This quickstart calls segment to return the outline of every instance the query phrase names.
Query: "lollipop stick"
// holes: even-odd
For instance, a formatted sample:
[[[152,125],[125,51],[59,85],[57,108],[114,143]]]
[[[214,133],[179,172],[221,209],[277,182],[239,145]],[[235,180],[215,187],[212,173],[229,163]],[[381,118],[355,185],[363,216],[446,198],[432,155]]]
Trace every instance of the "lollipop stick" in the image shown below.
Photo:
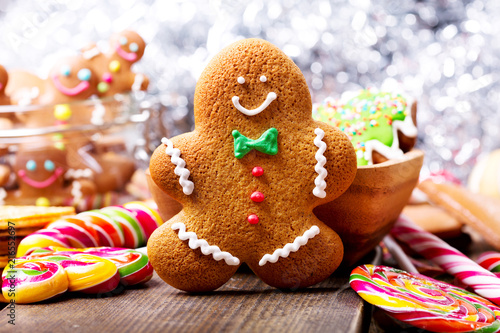
[[[397,262],[400,267],[404,270],[411,273],[418,273],[418,271],[409,258],[404,252],[391,235],[386,235],[383,240],[384,243],[391,254]]]
[[[459,251],[431,233],[427,232],[419,227],[406,217],[401,214],[390,233],[398,239],[406,243],[414,250],[426,258],[434,262],[447,272],[454,276],[466,285],[470,286],[476,293],[499,305],[500,305],[500,278],[477,264]]]

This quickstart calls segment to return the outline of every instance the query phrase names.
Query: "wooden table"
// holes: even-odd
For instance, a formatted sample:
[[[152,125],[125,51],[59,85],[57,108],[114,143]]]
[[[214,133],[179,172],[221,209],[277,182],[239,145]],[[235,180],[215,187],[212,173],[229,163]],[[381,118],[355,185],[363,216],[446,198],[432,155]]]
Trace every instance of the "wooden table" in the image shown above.
[[[263,283],[248,269],[240,269],[234,277],[223,287],[212,293],[193,295],[176,290],[165,283],[155,274],[152,280],[142,287],[125,289],[112,296],[97,297],[71,293],[65,294],[53,301],[30,305],[15,305],[15,327],[8,323],[8,309],[4,308],[0,313],[0,332],[90,332],[94,333],[107,332],[300,332],[368,332],[371,310],[349,286],[348,281],[349,272],[340,273],[314,286],[301,291],[285,292],[270,287]]]

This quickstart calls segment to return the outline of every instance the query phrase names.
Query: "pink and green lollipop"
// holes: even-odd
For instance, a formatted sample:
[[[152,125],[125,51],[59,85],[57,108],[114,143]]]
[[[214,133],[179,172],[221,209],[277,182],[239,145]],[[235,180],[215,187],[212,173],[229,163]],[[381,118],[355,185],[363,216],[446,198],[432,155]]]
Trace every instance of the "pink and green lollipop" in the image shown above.
[[[435,332],[469,332],[473,331],[487,333],[500,331],[500,308],[486,299],[460,288],[417,274],[411,274],[401,270],[384,266],[365,265],[355,268],[352,272],[350,278],[350,285],[364,300],[381,308],[388,312],[392,317],[420,328]]]
[[[18,259],[10,268],[10,264],[5,268],[2,274],[2,294],[7,301],[14,300],[17,304],[38,302],[49,299],[62,293],[68,289],[68,279],[65,270],[59,263],[50,261],[36,259],[34,260],[22,260]]]
[[[448,273],[454,276],[463,283],[471,288],[478,294],[488,299],[498,305],[500,305],[500,279],[493,273],[482,267],[453,247],[433,234],[425,231],[407,218],[401,215],[396,222],[391,232],[397,239],[405,243],[415,251],[438,265]]]

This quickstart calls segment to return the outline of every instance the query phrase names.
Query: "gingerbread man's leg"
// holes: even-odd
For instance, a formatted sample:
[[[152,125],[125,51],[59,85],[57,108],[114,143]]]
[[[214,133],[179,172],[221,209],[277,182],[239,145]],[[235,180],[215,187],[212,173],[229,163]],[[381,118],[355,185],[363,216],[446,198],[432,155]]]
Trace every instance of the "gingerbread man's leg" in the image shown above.
[[[175,228],[180,224],[184,225],[183,213],[181,212],[161,226],[151,235],[147,245],[148,253],[151,263],[158,274],[162,279],[175,288],[190,292],[201,292],[215,290],[227,282],[234,274],[240,265],[232,262],[229,266],[224,259],[216,261],[211,254],[203,254],[200,247],[194,249],[190,248],[188,239],[182,241],[179,236],[185,234],[185,230]]]
[[[319,233],[310,239],[295,252],[290,252],[287,258],[281,257],[274,263],[268,261],[263,264],[262,259],[257,262],[248,263],[251,269],[266,283],[276,288],[293,290],[310,286],[322,281],[332,274],[340,264],[343,257],[343,247],[341,239],[333,230],[321,223],[318,223]]]

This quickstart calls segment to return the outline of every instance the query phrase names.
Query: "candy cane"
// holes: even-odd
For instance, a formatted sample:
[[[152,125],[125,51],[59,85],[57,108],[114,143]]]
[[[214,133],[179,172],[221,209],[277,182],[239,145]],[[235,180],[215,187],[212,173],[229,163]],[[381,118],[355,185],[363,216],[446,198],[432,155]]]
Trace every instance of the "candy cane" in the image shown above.
[[[494,274],[480,266],[456,249],[432,234],[423,230],[406,217],[400,216],[391,232],[397,239],[406,243],[414,250],[428,259],[434,262],[447,272],[460,280],[464,284],[469,286],[478,294],[490,300],[500,306],[500,279]]]

